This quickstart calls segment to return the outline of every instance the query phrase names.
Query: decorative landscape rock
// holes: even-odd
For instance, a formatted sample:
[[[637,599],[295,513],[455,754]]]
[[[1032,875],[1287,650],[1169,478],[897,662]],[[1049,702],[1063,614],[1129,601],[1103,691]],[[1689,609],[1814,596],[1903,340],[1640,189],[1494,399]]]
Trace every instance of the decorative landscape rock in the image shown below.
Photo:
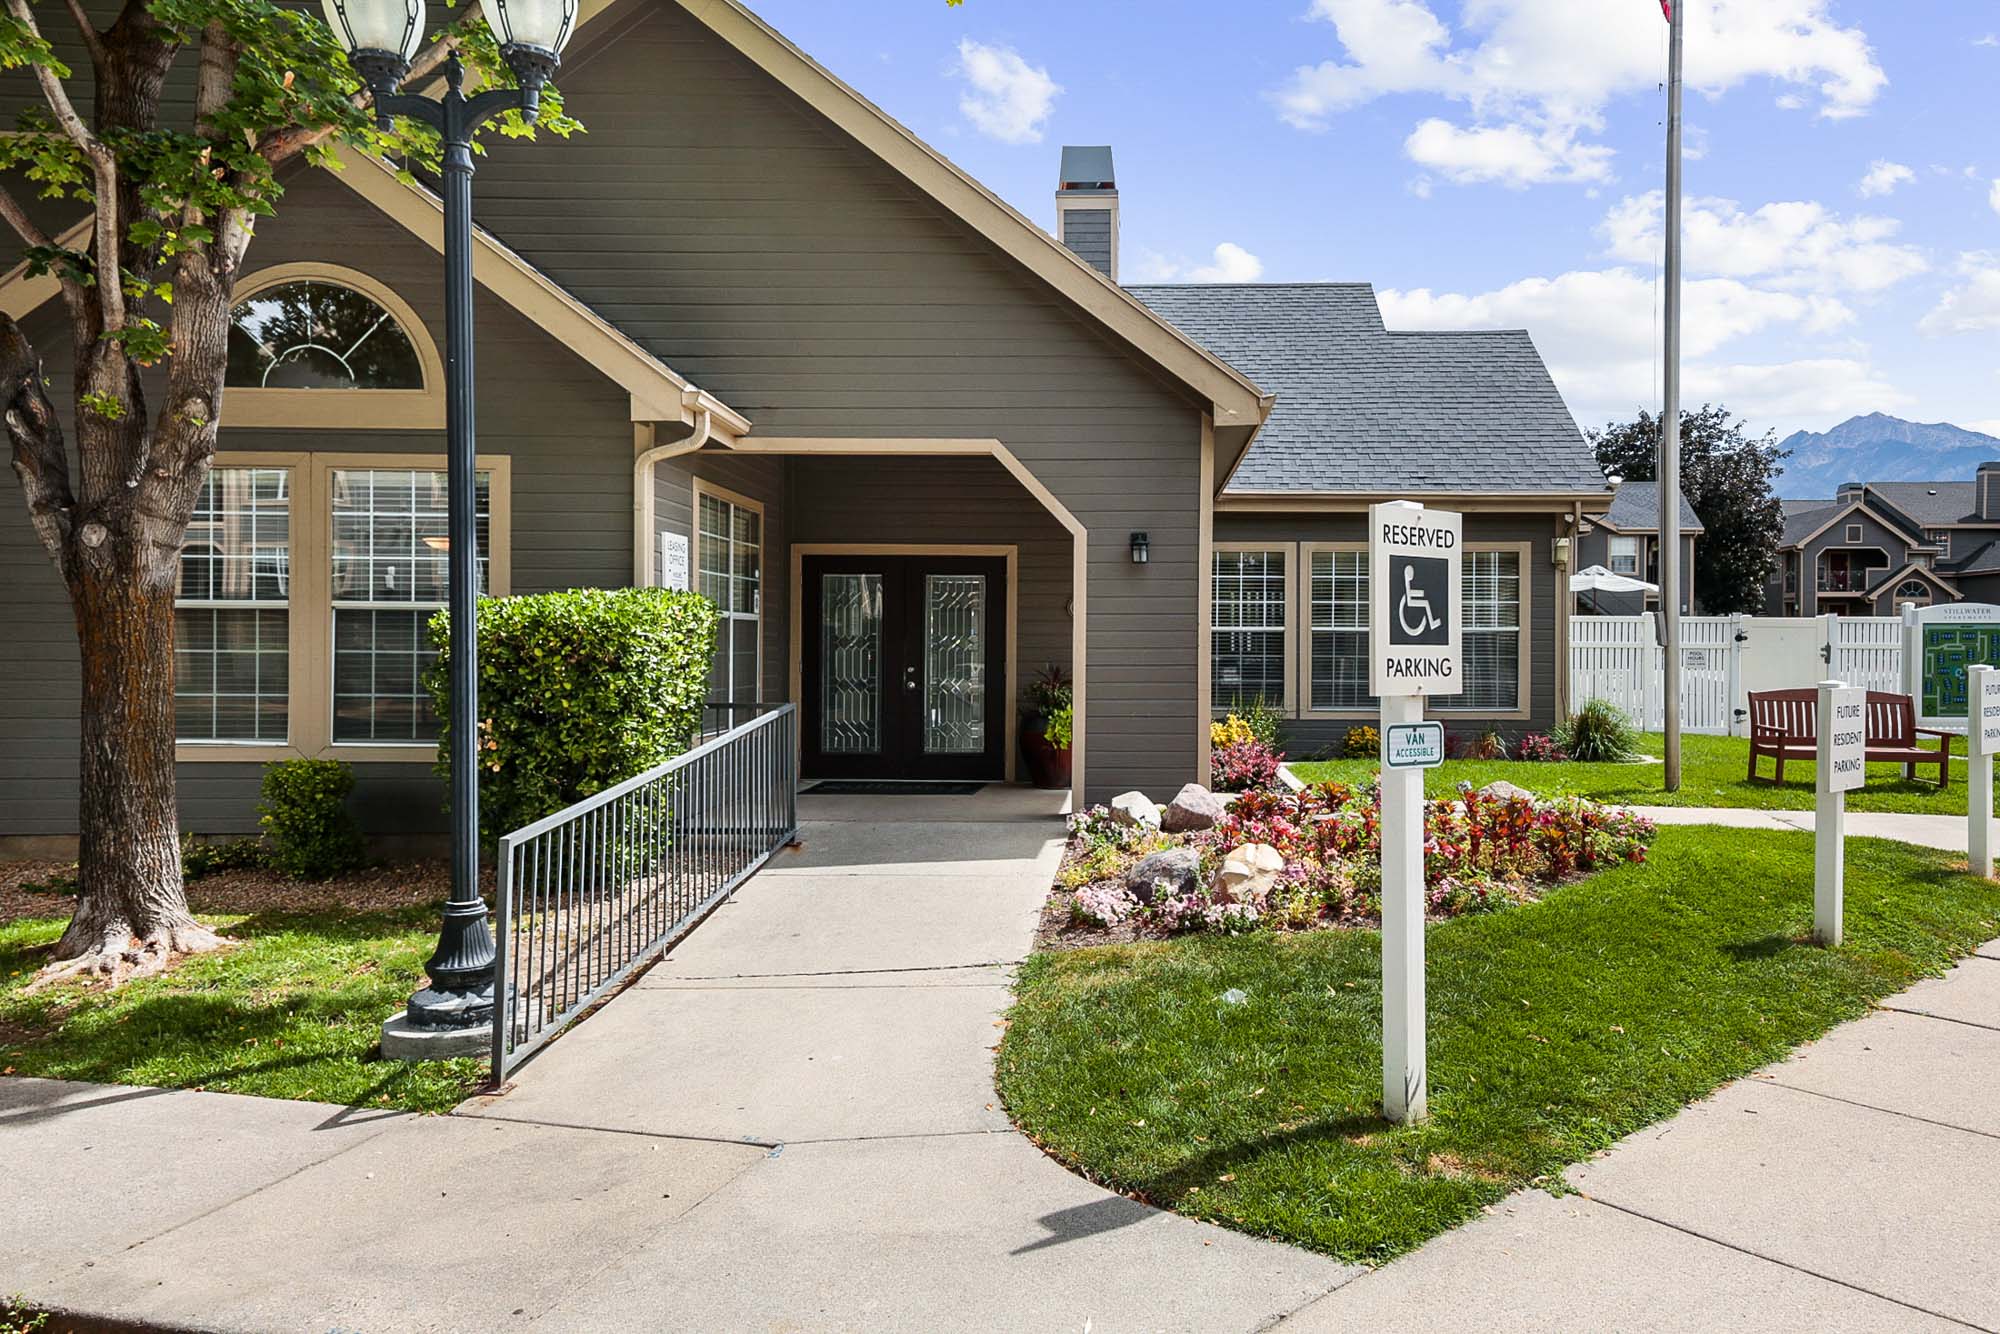
[[[1501,800],[1524,799],[1532,803],[1536,800],[1533,793],[1505,780],[1497,780],[1480,789],[1481,795]]]
[[[1161,827],[1160,808],[1141,792],[1129,791],[1112,799],[1109,808],[1113,819],[1123,826],[1157,830]]]
[[[1169,833],[1193,832],[1209,829],[1222,819],[1227,808],[1220,798],[1198,783],[1187,783],[1166,808],[1162,828]]]
[[[1229,902],[1241,902],[1269,892],[1286,865],[1284,858],[1277,849],[1265,844],[1244,844],[1228,853],[1215,877],[1214,890],[1218,896]]]
[[[1150,904],[1155,897],[1157,883],[1164,882],[1179,894],[1190,894],[1197,888],[1199,877],[1199,856],[1193,849],[1171,848],[1149,854],[1134,865],[1125,876],[1126,889],[1143,904]]]

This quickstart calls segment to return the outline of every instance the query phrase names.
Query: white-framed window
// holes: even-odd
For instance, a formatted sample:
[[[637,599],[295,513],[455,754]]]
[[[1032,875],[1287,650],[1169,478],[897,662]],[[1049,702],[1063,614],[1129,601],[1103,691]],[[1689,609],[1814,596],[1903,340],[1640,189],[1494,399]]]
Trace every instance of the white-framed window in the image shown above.
[[[1213,552],[1211,609],[1211,707],[1219,713],[1254,704],[1280,710],[1287,707],[1288,550],[1282,549],[1256,550],[1230,549]]]
[[[1850,523],[1845,526],[1845,541],[1849,544],[1858,544],[1864,540],[1864,532],[1863,525],[1859,523]]]
[[[182,551],[176,611],[176,756],[183,761],[272,761],[303,756],[428,764],[434,756],[439,723],[422,675],[435,658],[426,623],[447,602],[449,546],[445,460],[431,455],[258,451],[220,454],[201,493]],[[481,593],[510,592],[510,460],[495,454],[477,460],[478,575]]]
[[[1318,712],[1359,710],[1376,707],[1378,701],[1369,692],[1369,556],[1365,549],[1311,551],[1309,598],[1311,636],[1309,652],[1312,711]]]
[[[432,615],[446,606],[449,582],[447,474],[443,471],[409,468],[342,467],[330,471],[331,534],[330,571],[333,652],[332,739],[335,744],[430,744],[438,740],[439,720],[423,675],[437,657],[427,629]],[[479,473],[476,482],[477,563],[481,593],[488,587],[491,517],[491,473]]]
[[[1612,573],[1631,576],[1639,574],[1640,539],[1635,536],[1612,534],[1609,539],[1609,567]]]
[[[284,467],[215,467],[203,482],[181,551],[175,618],[175,733],[182,742],[207,745],[285,744],[290,729],[291,535],[292,470]]]
[[[697,590],[714,604],[722,616],[716,656],[710,679],[710,701],[741,705],[758,703],[761,697],[761,619],[763,506],[758,502],[697,480],[694,484]]]
[[[1494,715],[1519,713],[1526,709],[1523,636],[1526,598],[1521,547],[1469,548],[1463,558],[1464,623],[1462,633],[1466,688],[1460,695],[1432,698],[1432,709]],[[1380,706],[1369,692],[1369,561],[1366,549],[1311,548],[1309,600],[1310,626],[1309,666],[1311,711],[1321,713],[1360,713]]]

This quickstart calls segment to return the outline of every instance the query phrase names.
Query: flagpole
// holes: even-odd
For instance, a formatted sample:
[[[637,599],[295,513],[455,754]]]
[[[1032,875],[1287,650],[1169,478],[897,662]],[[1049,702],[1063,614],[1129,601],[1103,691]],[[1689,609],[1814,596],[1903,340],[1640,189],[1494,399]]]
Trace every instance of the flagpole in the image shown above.
[[[1682,98],[1684,17],[1688,0],[1671,0],[1668,13],[1670,23],[1665,216],[1664,393],[1657,469],[1659,500],[1659,568],[1664,654],[1664,787],[1670,794],[1681,788],[1681,556],[1680,497],[1682,258]]]

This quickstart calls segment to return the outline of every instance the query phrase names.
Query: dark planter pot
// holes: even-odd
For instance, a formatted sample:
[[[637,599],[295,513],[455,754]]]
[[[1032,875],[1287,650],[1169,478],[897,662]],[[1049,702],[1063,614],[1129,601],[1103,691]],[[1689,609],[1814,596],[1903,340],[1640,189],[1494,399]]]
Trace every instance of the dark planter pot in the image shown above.
[[[1020,749],[1030,780],[1037,789],[1060,790],[1071,786],[1071,751],[1067,748],[1058,749],[1049,743],[1038,719],[1023,726],[1020,738]]]

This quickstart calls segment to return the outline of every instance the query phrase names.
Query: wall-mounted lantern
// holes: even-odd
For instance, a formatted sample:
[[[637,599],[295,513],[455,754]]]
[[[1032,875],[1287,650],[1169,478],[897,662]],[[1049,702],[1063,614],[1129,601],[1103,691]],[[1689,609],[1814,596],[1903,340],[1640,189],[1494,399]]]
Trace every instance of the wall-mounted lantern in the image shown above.
[[[1148,534],[1144,532],[1132,532],[1130,540],[1131,559],[1134,564],[1143,565],[1149,563],[1150,544]]]

